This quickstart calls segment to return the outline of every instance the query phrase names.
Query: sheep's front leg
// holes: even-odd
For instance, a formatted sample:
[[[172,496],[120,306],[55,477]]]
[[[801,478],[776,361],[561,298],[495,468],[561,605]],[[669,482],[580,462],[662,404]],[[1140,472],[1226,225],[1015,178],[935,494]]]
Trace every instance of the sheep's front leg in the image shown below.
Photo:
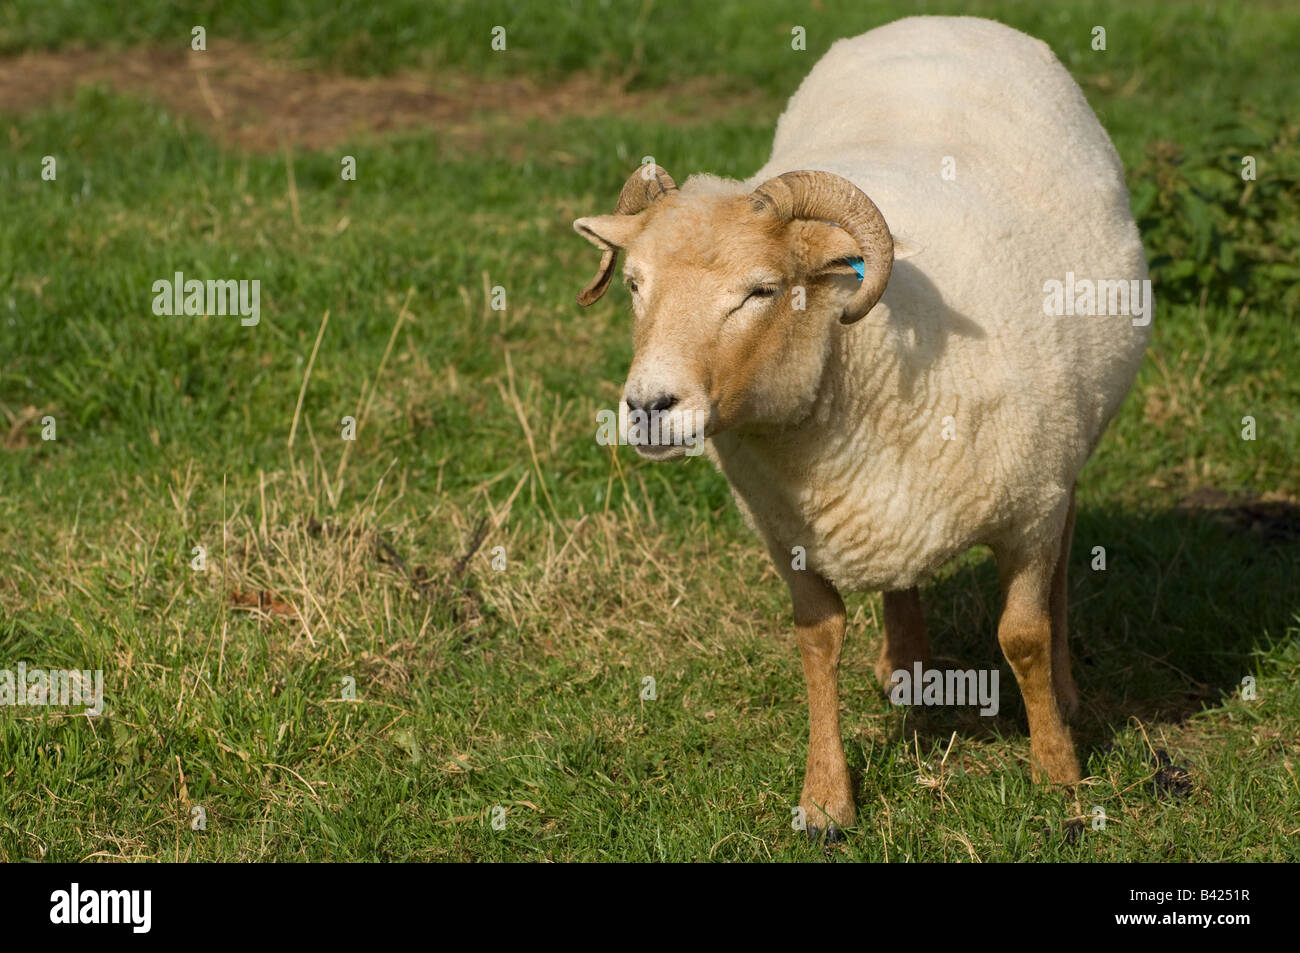
[[[1022,554],[997,553],[1004,595],[1004,605],[998,629],[999,642],[1018,682],[1025,703],[1029,724],[1033,777],[1057,783],[1072,783],[1080,780],[1080,770],[1071,735],[1060,710],[1053,671],[1054,663],[1051,594],[1059,549],[1055,546],[1026,559]]]
[[[884,619],[882,648],[874,669],[878,681],[887,694],[891,690],[894,671],[903,670],[912,673],[914,664],[919,661],[923,669],[929,669],[931,651],[918,587],[883,593]]]
[[[805,779],[799,806],[804,809],[809,838],[816,839],[824,829],[831,840],[838,839],[841,828],[851,826],[855,819],[855,805],[840,733],[838,686],[838,668],[846,627],[845,607],[836,589],[829,583],[810,571],[791,572],[787,578],[794,605],[794,616],[805,676],[810,714],[810,736]]]

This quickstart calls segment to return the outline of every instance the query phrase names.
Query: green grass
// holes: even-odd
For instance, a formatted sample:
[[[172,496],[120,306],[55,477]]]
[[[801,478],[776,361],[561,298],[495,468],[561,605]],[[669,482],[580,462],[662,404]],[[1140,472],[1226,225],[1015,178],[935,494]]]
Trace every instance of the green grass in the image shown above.
[[[607,207],[642,154],[672,170],[748,175],[763,162],[782,102],[828,42],[922,7],[707,3],[681,13],[640,5],[519,5],[359,4],[316,17],[307,5],[134,3],[125,11],[21,0],[0,12],[0,50],[187,42],[189,27],[348,72],[557,78],[576,70],[649,88],[714,76],[718,95],[757,86],[762,104],[668,123],[592,110],[523,125],[493,124],[471,145],[441,129],[364,139],[292,158],[298,225],[283,155],[242,154],[160,107],[101,86],[34,113],[0,115],[0,666],[103,668],[107,713],[93,721],[55,709],[0,708],[0,860],[160,859],[1297,860],[1300,585],[1295,512],[1281,503],[1220,511],[1176,506],[1195,490],[1300,496],[1300,356],[1295,345],[1300,159],[1289,109],[1300,89],[1284,52],[1300,46],[1300,13],[1279,4],[978,3],[965,7],[1044,37],[1082,84],[1124,159],[1159,298],[1151,349],[1134,392],[1082,478],[1072,571],[1072,643],[1084,707],[1076,733],[1091,781],[1074,799],[1030,784],[1023,707],[994,639],[997,584],[990,558],[974,551],[924,590],[935,652],[965,667],[1002,667],[1003,707],[997,718],[889,707],[872,679],[879,597],[853,597],[842,683],[845,741],[862,817],[849,842],[826,853],[791,832],[807,737],[803,684],[785,590],[706,462],[657,467],[595,445],[595,411],[614,405],[632,350],[622,291],[584,312],[572,302],[595,262],[569,221]],[[172,274],[260,278],[263,322],[152,315],[150,285]],[[1189,769],[1189,794],[1157,794],[1153,748]],[[324,312],[330,311],[291,450],[286,441]],[[1103,806],[1107,828],[1066,838],[1065,823]],[[266,589],[278,603],[262,615],[230,604]],[[491,55],[488,30],[506,22],[510,53]],[[809,27],[808,53],[788,50],[793,23]],[[340,419],[363,421],[345,460]],[[1093,24],[1108,27],[1108,52],[1088,49]],[[358,181],[338,179],[343,153],[358,157]],[[1258,181],[1239,180],[1241,155],[1258,157]],[[508,310],[492,312],[485,290],[505,286]],[[39,179],[44,154],[59,157],[57,181]],[[43,415],[57,418],[57,441],[39,439]],[[188,567],[198,544],[209,550],[206,573]],[[1106,572],[1089,569],[1095,545],[1107,548]],[[190,830],[191,807],[205,808],[207,831]],[[1256,418],[1257,440],[1240,439],[1242,416]],[[656,678],[657,699],[640,699],[643,677]],[[1255,700],[1239,695],[1245,675],[1258,680]],[[383,360],[408,291],[409,311]]]

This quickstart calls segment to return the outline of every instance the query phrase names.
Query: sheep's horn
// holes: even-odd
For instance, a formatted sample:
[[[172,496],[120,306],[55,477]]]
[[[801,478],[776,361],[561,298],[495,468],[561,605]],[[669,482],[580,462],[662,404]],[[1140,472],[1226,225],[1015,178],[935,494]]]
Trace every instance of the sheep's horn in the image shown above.
[[[629,215],[638,214],[664,195],[677,191],[676,183],[663,168],[657,165],[645,164],[628,178],[621,191],[614,214]],[[577,300],[581,306],[588,306],[601,298],[610,284],[615,268],[617,256],[617,249],[607,249],[602,252],[600,265],[596,276],[579,294]]]
[[[821,171],[793,171],[769,179],[753,191],[751,198],[758,208],[769,208],[784,220],[801,219],[819,219],[837,223],[856,241],[863,256],[866,273],[856,293],[846,306],[840,319],[843,324],[851,324],[865,316],[883,295],[892,270],[893,258],[893,239],[882,214],[868,196],[846,179],[834,174]]]

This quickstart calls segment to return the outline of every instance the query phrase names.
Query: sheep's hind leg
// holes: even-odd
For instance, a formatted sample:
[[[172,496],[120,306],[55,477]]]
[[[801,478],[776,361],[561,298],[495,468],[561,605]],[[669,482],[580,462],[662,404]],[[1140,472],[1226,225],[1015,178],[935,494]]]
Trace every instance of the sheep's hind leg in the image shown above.
[[[799,805],[803,808],[809,838],[817,840],[824,829],[830,841],[839,839],[842,828],[853,825],[857,814],[840,732],[838,682],[838,668],[846,625],[845,608],[837,590],[829,583],[810,571],[792,571],[786,575],[794,606],[794,617],[806,681],[810,718],[810,735],[805,778]]]
[[[1038,553],[996,550],[1002,582],[1004,602],[998,633],[999,642],[1019,684],[1028,717],[1034,779],[1069,784],[1080,780],[1080,771],[1071,734],[1062,717],[1053,678],[1053,646],[1051,593],[1059,552],[1059,535]]]
[[[884,613],[884,631],[881,651],[875,666],[875,675],[882,688],[888,693],[894,672],[904,670],[911,674],[915,663],[920,661],[923,670],[928,669],[931,657],[931,650],[918,588],[883,593]]]
[[[1053,575],[1051,596],[1052,634],[1052,671],[1057,702],[1065,718],[1071,718],[1078,709],[1078,693],[1071,671],[1071,657],[1069,648],[1067,616],[1068,596],[1067,580],[1069,555],[1075,518],[1075,494],[1072,489],[1056,567]]]

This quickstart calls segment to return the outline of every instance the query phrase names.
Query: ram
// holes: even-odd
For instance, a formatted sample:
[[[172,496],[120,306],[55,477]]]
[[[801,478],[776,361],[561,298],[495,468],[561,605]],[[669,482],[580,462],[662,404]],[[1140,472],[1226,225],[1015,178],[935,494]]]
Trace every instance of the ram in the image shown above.
[[[1025,700],[1034,778],[1069,786],[1081,776],[1067,720],[1078,704],[1067,641],[1066,578],[1077,477],[1132,384],[1146,346],[1151,312],[1109,314],[1107,295],[1081,297],[1066,309],[1048,291],[1068,278],[1151,287],[1118,156],[1080,90],[1044,43],[998,23],[974,18],[914,17],[835,43],[802,83],[779,121],[770,161],[745,183],[697,174],[678,187],[664,169],[649,163],[626,181],[614,214],[580,218],[573,227],[603,251],[598,273],[578,299],[591,305],[610,285],[620,250],[634,311],[634,358],[625,384],[621,414],[655,421],[636,451],[651,460],[678,456],[701,438],[790,589],[810,708],[810,739],[801,801],[811,833],[835,836],[855,819],[854,798],[840,736],[837,676],[846,625],[843,591],[883,591],[883,642],[875,674],[886,685],[895,671],[929,666],[930,647],[917,587],[947,561],[978,543],[993,549],[1004,601],[996,635]]]

